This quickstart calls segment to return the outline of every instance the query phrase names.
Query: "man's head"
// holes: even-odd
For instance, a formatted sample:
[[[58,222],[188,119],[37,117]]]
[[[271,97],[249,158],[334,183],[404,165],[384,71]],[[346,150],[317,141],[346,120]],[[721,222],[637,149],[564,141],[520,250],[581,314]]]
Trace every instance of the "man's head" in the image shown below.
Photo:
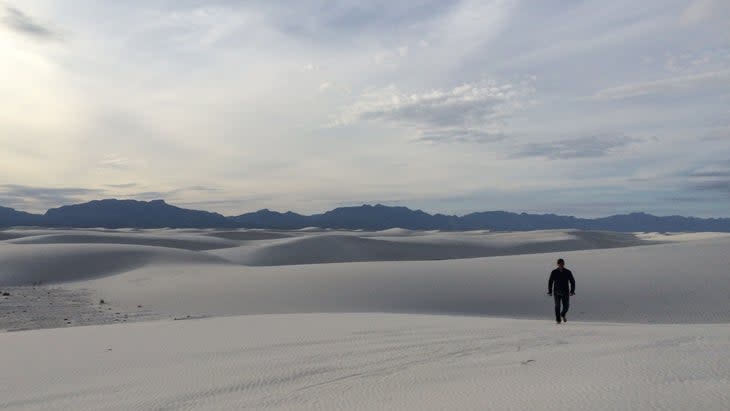
[[[563,268],[565,264],[565,263],[564,259],[561,258],[557,260],[557,263],[558,267]]]

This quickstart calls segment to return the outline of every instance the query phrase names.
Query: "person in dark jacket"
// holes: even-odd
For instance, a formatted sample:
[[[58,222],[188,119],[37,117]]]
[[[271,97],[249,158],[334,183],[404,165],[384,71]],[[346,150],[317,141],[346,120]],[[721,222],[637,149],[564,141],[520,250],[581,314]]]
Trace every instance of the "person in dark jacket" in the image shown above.
[[[556,321],[559,325],[561,322],[567,322],[566,315],[569,308],[569,296],[575,295],[575,280],[571,271],[563,266],[566,264],[562,258],[557,261],[558,267],[550,273],[548,285],[548,295],[554,296]]]

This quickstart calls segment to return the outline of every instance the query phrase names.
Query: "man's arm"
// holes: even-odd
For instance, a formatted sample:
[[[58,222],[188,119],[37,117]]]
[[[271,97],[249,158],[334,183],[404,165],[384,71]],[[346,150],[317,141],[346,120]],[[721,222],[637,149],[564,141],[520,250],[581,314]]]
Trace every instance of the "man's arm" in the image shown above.
[[[549,278],[548,285],[548,294],[552,294],[553,286],[555,278],[554,277],[554,271],[552,271]]]
[[[570,294],[572,294],[571,295],[575,293],[575,280],[573,276],[572,272],[573,271],[569,272]]]

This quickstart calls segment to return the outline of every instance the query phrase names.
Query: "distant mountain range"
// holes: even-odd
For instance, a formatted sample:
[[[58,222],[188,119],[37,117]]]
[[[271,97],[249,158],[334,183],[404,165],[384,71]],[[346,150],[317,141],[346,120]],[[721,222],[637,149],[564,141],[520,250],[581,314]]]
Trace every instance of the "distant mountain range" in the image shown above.
[[[89,228],[93,227],[118,228],[240,228],[298,229],[308,227],[344,229],[380,230],[396,227],[417,230],[474,230],[483,229],[505,231],[520,231],[546,229],[564,229],[569,228],[626,232],[643,231],[674,232],[678,231],[691,232],[707,231],[730,232],[730,218],[702,218],[675,216],[659,217],[644,213],[635,213],[592,219],[588,219],[550,214],[534,214],[493,211],[472,213],[463,216],[432,214],[403,207],[392,207],[379,204],[337,208],[322,214],[304,215],[291,212],[281,213],[265,209],[236,216],[227,216],[205,211],[185,209],[167,204],[164,200],[144,201],[107,199],[49,209],[45,214],[32,214],[0,206],[0,227],[27,226]]]

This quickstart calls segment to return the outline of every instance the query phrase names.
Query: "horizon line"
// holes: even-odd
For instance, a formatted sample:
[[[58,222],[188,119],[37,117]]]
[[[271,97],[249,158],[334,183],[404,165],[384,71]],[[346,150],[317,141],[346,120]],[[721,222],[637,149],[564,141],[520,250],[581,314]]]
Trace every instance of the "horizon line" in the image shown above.
[[[640,214],[661,218],[677,217],[686,218],[691,218],[705,220],[715,220],[730,219],[730,216],[726,217],[712,216],[714,217],[700,217],[689,215],[672,214],[670,215],[658,215],[642,211],[634,211],[607,215],[600,217],[580,217],[573,215],[551,212],[537,213],[539,212],[510,211],[502,209],[475,211],[464,214],[448,214],[437,212],[435,213],[402,205],[389,205],[378,202],[374,203],[363,203],[359,205],[345,206],[336,207],[322,212],[310,214],[305,214],[290,210],[284,211],[271,210],[267,207],[238,214],[234,214],[226,215],[219,212],[202,209],[192,208],[188,208],[170,203],[165,198],[146,200],[142,200],[131,198],[102,198],[97,199],[68,204],[64,204],[46,209],[44,213],[37,213],[4,206],[0,203],[0,207],[33,215],[45,215],[49,210],[103,201],[131,201],[141,203],[147,203],[160,202],[175,207],[188,210],[200,211],[217,214],[227,218],[250,214],[262,211],[267,211],[281,214],[292,213],[302,216],[308,216],[321,215],[334,210],[345,208],[359,208],[368,206],[373,207],[380,206],[390,208],[405,208],[411,211],[418,212],[422,212],[432,216],[442,215],[448,217],[454,217],[461,218],[473,214],[500,212],[513,214],[538,215],[551,215],[559,217],[566,217],[587,220],[593,220],[618,216],[626,216]]]

